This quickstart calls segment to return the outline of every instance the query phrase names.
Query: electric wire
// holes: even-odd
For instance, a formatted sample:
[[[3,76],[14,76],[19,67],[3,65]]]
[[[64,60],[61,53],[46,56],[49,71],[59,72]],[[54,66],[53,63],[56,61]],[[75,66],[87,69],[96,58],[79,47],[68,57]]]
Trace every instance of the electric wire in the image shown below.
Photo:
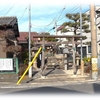
[[[24,10],[24,11],[19,19],[19,21],[22,19],[25,13],[28,8],[27,6]]]
[[[50,25],[54,22],[56,21],[58,15],[59,15],[58,19],[60,17],[62,13],[65,8],[66,5],[65,4],[63,8],[61,8],[61,10],[52,21],[51,23],[46,26],[46,27]]]
[[[72,13],[78,9],[79,7],[80,9],[80,5],[77,5],[77,6],[73,8],[67,12],[65,13]],[[67,18],[65,16],[60,19],[58,20],[60,21],[64,19],[65,18]],[[83,13],[86,12],[85,10]],[[84,5],[84,3],[81,4]],[[89,6],[88,4],[87,6]],[[85,6],[86,6],[86,5],[85,4]],[[85,8],[85,7],[84,6],[84,8]]]
[[[71,13],[75,12],[79,7],[80,9],[80,5],[78,5],[76,6],[67,12],[65,13]],[[66,18],[65,15],[64,17],[58,20],[57,21],[57,22],[62,20],[62,19]],[[59,26],[61,26],[60,24]],[[58,25],[57,24],[57,26],[58,26]]]
[[[11,7],[11,8],[6,12],[4,16],[5,16],[11,11],[15,4],[12,6]]]
[[[52,25],[50,24],[54,24],[54,23],[58,18],[59,20],[59,16],[60,17],[62,13],[65,8],[66,5],[64,5],[63,9],[62,7],[60,11],[49,24],[45,25],[41,25],[41,26],[33,24],[31,24],[38,27],[42,27],[47,28],[45,27]]]
[[[63,13],[63,12],[66,8],[66,4],[62,9],[57,19],[56,20],[56,21],[59,20],[59,19]]]
[[[54,18],[49,24],[45,25],[38,25],[30,24],[32,25],[31,29],[33,26],[40,27],[44,27],[44,29],[49,26],[53,24],[54,24],[55,21],[58,22],[64,19],[65,18],[67,18],[65,16],[61,18],[62,14],[63,15],[65,8],[66,10],[66,5],[65,5]],[[76,10],[81,6],[77,5],[76,6],[69,10],[67,10],[69,11],[65,13],[72,13],[76,11]],[[22,15],[21,16],[20,18],[19,16],[19,21],[22,19],[28,7],[26,7]],[[13,8],[15,4],[6,12],[7,13],[3,16],[6,16]],[[47,31],[48,32],[52,31],[54,27],[50,29]],[[57,26],[58,26],[58,25],[57,24]],[[59,26],[60,26],[60,25],[59,24]]]
[[[51,25],[56,21],[57,21],[57,22],[62,20],[63,19],[67,17],[59,18],[62,16],[63,12],[64,11],[66,7],[63,7],[61,10],[56,16],[49,24],[45,25],[40,25],[42,26],[31,24],[38,27],[44,27],[45,28]],[[79,7],[80,6],[76,7],[75,7],[68,11],[69,14],[71,11],[71,13],[78,9]],[[28,7],[26,7],[23,13],[19,19],[19,21],[22,19]],[[6,15],[11,11],[15,4],[7,11],[8,12],[4,15]],[[51,31],[53,29],[48,30]],[[33,26],[32,25],[32,27],[33,27]]]
[[[61,18],[58,19],[61,20],[63,18],[59,19]],[[71,11],[69,10],[68,10],[69,12]],[[64,16],[65,18],[65,13]],[[71,6],[70,7],[71,9]],[[75,8],[75,7],[74,6],[74,8]],[[72,9],[73,9],[73,8],[72,7]],[[66,10],[67,10],[67,9],[66,8]],[[66,11],[66,13],[67,13],[67,12]]]
[[[45,28],[50,25],[54,23],[53,22],[58,21],[66,7],[66,4],[61,10],[59,14],[58,13],[59,16],[57,18],[57,16],[53,19],[51,23],[49,23],[48,25],[42,26],[41,24],[41,26],[33,24],[32,25],[39,27],[44,27]],[[78,7],[77,8],[73,7],[76,9],[71,9],[71,11],[73,11],[77,9]],[[49,32],[54,29],[52,28],[47,31],[48,32]],[[58,26],[58,25],[57,24],[57,26]],[[60,25],[59,24],[59,26],[60,26]]]
[[[53,24],[54,24],[54,22],[58,19],[59,19],[66,7],[66,5],[64,5],[62,9],[61,7],[61,9],[54,19],[48,24],[44,26],[43,25],[41,26],[33,24],[32,25],[39,27],[44,27],[44,29],[49,26]],[[54,29],[48,29],[50,30],[46,31],[47,33],[51,31],[52,30]]]
[[[67,13],[72,13],[77,10],[80,6],[79,6],[72,8],[70,11],[66,12]],[[60,21],[65,18],[67,18],[65,16],[60,19],[57,21]]]
[[[70,11],[73,12],[79,8],[81,6],[76,7],[76,6],[69,11],[67,12],[70,13]],[[65,8],[64,7],[61,13],[58,18],[59,19],[60,18],[62,13]],[[54,27],[55,30],[54,26],[53,28],[50,29],[50,30],[46,32],[51,32],[49,31],[53,30]],[[56,20],[57,23],[59,20]],[[66,17],[65,16],[65,18],[66,18]],[[57,24],[57,26],[58,26],[58,25]],[[60,25],[59,24],[59,26],[60,26]]]

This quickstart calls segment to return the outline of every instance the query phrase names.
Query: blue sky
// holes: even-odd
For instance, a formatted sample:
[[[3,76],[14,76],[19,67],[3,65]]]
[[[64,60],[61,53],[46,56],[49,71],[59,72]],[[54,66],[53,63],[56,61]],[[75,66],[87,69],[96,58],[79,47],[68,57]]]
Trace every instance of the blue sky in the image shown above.
[[[81,0],[81,2],[77,0],[75,2],[72,0],[57,0],[59,1],[55,0],[21,0],[23,1],[17,0],[0,0],[0,17],[5,16],[16,16],[18,19],[19,31],[27,31],[28,33],[29,29],[29,3],[31,6],[31,31],[34,31],[39,33],[44,32],[50,32],[51,34],[55,34],[54,30],[50,31],[55,25],[55,20],[57,23],[57,27],[60,27],[58,26],[64,23],[62,22],[69,21],[65,16],[66,13],[69,13],[74,12],[72,13],[79,12],[80,10],[80,3],[82,3],[82,10],[83,12],[88,10],[89,8],[89,1],[87,2],[84,1],[83,3]],[[95,0],[95,1],[99,6],[100,3],[97,3],[98,1]]]

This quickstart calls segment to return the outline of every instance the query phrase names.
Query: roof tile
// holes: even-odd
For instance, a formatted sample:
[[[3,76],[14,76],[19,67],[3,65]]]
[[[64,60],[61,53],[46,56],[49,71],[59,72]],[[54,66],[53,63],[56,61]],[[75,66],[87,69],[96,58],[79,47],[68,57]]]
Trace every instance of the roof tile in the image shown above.
[[[17,38],[19,42],[22,41],[28,41],[26,39],[28,38],[29,32],[19,32],[19,37]],[[31,40],[37,40],[37,38],[33,38],[34,35],[38,35],[39,34],[35,32],[31,32],[30,34]]]

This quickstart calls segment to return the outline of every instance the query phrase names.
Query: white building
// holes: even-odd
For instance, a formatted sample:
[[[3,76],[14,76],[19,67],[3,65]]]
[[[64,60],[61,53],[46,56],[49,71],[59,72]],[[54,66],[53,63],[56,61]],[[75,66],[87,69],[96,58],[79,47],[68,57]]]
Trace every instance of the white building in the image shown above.
[[[96,22],[96,26],[97,38],[97,53],[100,54],[100,6],[95,6],[95,11],[96,17],[95,18]],[[87,44],[91,42],[91,32],[89,33],[84,33],[82,30],[82,35],[87,37],[87,39],[83,40],[82,41],[83,45],[82,43],[84,55],[85,55],[85,52],[87,57],[91,56],[91,45]],[[59,27],[58,29],[59,31],[56,33],[59,35],[74,35],[73,28],[69,28],[68,26],[65,28],[69,29],[69,32],[63,33],[61,33],[61,31],[59,29],[63,27]],[[90,21],[85,23],[89,24],[89,30],[91,30],[91,26]],[[86,11],[88,12],[84,12],[90,17],[90,10]],[[76,33],[80,33],[80,29],[76,31],[78,32]],[[63,39],[63,41],[64,41],[64,40]],[[79,46],[80,48],[80,45]]]

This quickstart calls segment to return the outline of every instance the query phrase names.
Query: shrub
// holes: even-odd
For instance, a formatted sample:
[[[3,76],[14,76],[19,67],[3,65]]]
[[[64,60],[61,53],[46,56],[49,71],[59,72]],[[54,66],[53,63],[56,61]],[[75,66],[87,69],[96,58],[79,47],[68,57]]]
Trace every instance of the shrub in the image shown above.
[[[91,57],[84,57],[83,60],[85,65],[90,64],[91,60]]]

